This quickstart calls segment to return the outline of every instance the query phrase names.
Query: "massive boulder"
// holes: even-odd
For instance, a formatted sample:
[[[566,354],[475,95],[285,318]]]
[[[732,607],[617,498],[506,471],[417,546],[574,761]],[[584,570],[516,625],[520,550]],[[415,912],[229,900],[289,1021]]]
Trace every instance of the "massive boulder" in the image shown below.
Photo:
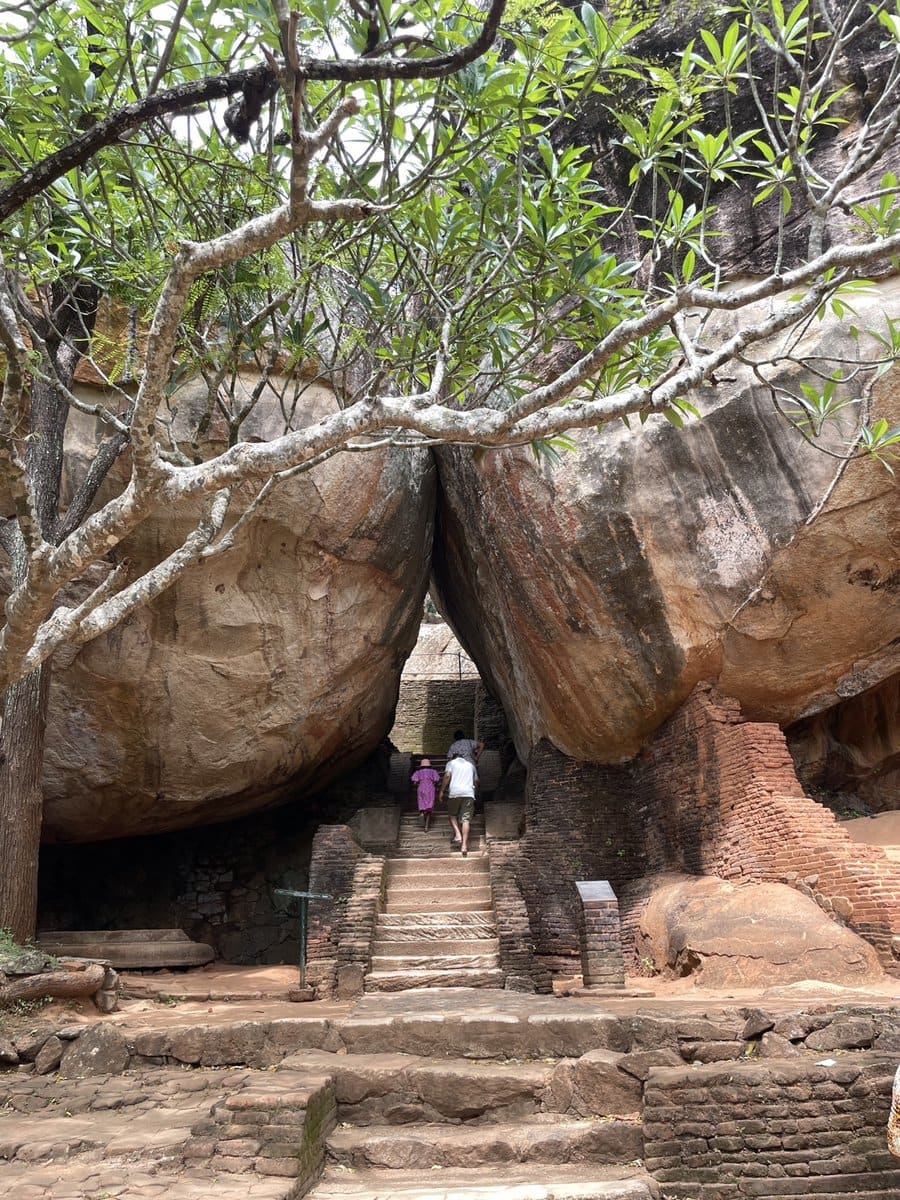
[[[639,959],[651,959],[662,975],[678,977],[690,976],[697,985],[717,988],[774,986],[810,979],[846,986],[857,986],[884,978],[875,950],[859,936],[829,918],[814,901],[786,885],[770,883],[734,885],[713,876],[698,878],[674,875],[661,877],[641,916],[635,943]]]
[[[829,794],[840,808],[880,811],[900,809],[900,674],[895,674],[883,682],[820,713],[797,722],[786,731],[789,746],[803,784],[817,794]],[[888,581],[896,601],[900,598],[900,570]]]
[[[433,521],[434,471],[429,452],[382,451],[334,457],[311,473],[292,478],[275,490],[230,552],[191,569],[174,587],[105,636],[55,659],[45,765],[45,833],[50,840],[90,840],[164,831],[236,817],[293,795],[315,791],[368,755],[389,730],[403,662],[415,642],[427,580]],[[191,529],[197,512],[187,506],[158,513],[120,547],[135,572],[159,560]],[[68,479],[77,477],[94,442],[94,426],[74,413],[67,452]],[[284,414],[271,393],[258,404],[243,436],[267,439],[283,430]],[[292,417],[296,426],[334,409],[334,396],[320,387],[305,390]],[[204,395],[186,388],[178,397],[179,420],[187,425]],[[109,489],[121,486],[121,470]]]
[[[790,723],[867,689],[896,671],[896,548],[900,525],[896,478],[875,460],[844,463],[822,451],[841,452],[851,428],[847,424],[828,433],[822,449],[812,447],[774,408],[769,391],[738,368],[696,397],[705,417],[678,431],[658,417],[637,430],[618,424],[578,434],[578,449],[555,466],[536,461],[528,450],[439,449],[441,487],[435,569],[443,608],[510,718],[521,757],[543,737],[574,758],[605,762],[628,759],[700,681],[713,680],[740,702],[749,719]],[[847,324],[830,318],[812,326],[804,336],[803,356],[831,363],[860,354]],[[857,307],[859,327],[883,327],[883,312],[900,312],[900,285],[893,281]],[[897,371],[877,383],[872,413],[898,424]],[[798,367],[786,364],[775,382],[797,390]],[[722,320],[709,337],[725,336],[728,326]]]

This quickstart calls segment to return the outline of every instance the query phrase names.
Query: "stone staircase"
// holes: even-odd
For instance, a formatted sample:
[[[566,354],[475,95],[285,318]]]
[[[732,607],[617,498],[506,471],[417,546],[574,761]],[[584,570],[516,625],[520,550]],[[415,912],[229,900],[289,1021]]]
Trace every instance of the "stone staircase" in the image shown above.
[[[304,1073],[328,1070],[334,1080],[338,1125],[326,1136],[326,1165],[322,1177],[309,1193],[309,1200],[653,1200],[660,1192],[641,1164],[640,1084],[616,1071],[616,1055],[608,1055],[594,1074],[578,1078],[571,1062],[433,1058],[401,1053],[350,1053],[337,1060],[323,1051],[307,1050],[289,1057],[283,1067]],[[439,1019],[441,996],[435,993],[435,1017]]]
[[[396,855],[387,861],[385,909],[377,917],[370,970],[365,981],[366,991],[394,991],[424,987],[501,987],[503,979],[499,961],[499,945],[491,895],[488,858],[484,850],[484,818],[477,815],[470,831],[468,858],[450,850],[448,821],[439,812],[429,833],[424,833],[418,814],[403,814]]]

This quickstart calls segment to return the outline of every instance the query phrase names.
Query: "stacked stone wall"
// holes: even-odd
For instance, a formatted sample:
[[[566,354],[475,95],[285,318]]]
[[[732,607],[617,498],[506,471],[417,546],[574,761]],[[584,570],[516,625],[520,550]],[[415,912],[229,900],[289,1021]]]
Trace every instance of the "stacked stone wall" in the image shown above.
[[[477,678],[456,679],[414,679],[401,681],[394,724],[390,734],[391,741],[401,752],[429,755],[443,755],[453,740],[453,733],[458,727],[470,734],[474,726],[477,692],[479,685]]]
[[[329,1077],[304,1088],[249,1087],[214,1105],[208,1118],[196,1123],[184,1151],[185,1160],[193,1166],[205,1164],[224,1173],[252,1173],[294,1180],[286,1195],[288,1199],[303,1196],[318,1179],[325,1160],[325,1139],[337,1121],[334,1085]]]
[[[885,1136],[894,1060],[848,1055],[824,1065],[807,1060],[699,1065],[651,1070],[644,1091],[644,1162],[661,1186],[662,1200],[779,1200],[783,1197],[801,1197],[805,1200],[830,1200],[858,1194],[869,1200],[894,1200],[900,1192],[900,1162],[888,1155]]]

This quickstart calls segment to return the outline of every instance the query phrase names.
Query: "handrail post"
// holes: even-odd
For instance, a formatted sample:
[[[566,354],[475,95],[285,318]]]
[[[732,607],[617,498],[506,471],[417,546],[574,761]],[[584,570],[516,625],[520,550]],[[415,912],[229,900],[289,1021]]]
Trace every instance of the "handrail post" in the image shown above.
[[[322,894],[286,888],[274,888],[275,893],[300,900],[299,921],[299,960],[300,988],[305,989],[306,983],[307,944],[308,922],[308,904],[310,899],[332,900],[331,894]]]

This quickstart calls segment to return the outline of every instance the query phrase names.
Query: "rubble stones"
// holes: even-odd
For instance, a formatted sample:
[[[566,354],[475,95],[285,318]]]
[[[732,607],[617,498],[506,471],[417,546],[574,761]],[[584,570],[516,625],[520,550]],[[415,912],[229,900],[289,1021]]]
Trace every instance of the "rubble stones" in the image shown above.
[[[121,1073],[128,1066],[129,1050],[123,1034],[113,1025],[99,1024],[90,1027],[64,1050],[59,1073],[66,1078],[76,1078],[95,1075],[112,1075]]]
[[[44,1075],[56,1071],[60,1064],[63,1054],[64,1043],[57,1036],[53,1035],[43,1043],[34,1060],[34,1069],[37,1075]]]

